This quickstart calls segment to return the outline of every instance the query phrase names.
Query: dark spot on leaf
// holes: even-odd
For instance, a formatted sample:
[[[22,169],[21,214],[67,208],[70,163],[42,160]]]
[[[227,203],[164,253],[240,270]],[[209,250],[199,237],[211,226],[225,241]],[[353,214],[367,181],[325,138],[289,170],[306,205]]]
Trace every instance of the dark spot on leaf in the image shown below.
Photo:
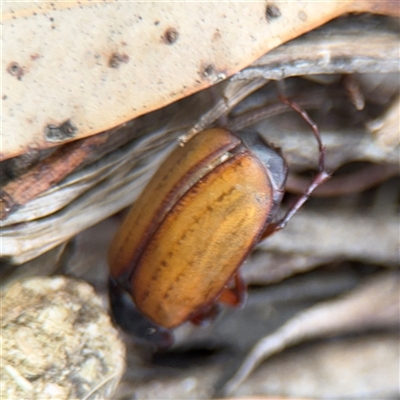
[[[274,4],[268,4],[266,8],[266,15],[267,21],[269,21],[280,17],[281,16],[281,12],[279,8],[279,7]]]
[[[202,72],[202,76],[206,78],[212,75],[214,71],[214,67],[212,65],[208,65],[206,66],[205,66]]]
[[[300,11],[298,15],[299,19],[305,22],[307,19],[307,15],[304,11]]]
[[[7,72],[11,74],[13,76],[17,77],[18,80],[21,80],[23,75],[24,75],[24,68],[20,66],[17,62],[12,62],[8,65],[7,70]]]
[[[164,43],[171,45],[172,44],[176,42],[179,37],[179,32],[174,28],[169,28],[164,32],[163,39]]]
[[[63,124],[59,125],[50,124],[45,127],[45,136],[47,141],[54,142],[58,142],[66,140],[72,138],[76,136],[77,130],[76,126],[72,122],[72,121],[68,119]]]
[[[128,55],[115,52],[114,52],[109,59],[108,64],[109,67],[113,68],[117,68],[119,67],[121,63],[126,63],[129,61],[129,57]]]

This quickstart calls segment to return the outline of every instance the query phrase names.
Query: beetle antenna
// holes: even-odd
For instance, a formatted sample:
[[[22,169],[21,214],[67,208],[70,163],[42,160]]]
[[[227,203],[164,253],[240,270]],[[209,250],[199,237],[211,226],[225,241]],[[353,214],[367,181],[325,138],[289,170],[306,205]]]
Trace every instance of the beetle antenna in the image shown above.
[[[270,224],[262,235],[262,239],[263,239],[271,235],[271,234],[284,228],[293,216],[307,200],[315,189],[330,178],[331,174],[325,170],[325,147],[322,142],[321,136],[317,125],[310,117],[306,111],[297,104],[280,94],[280,100],[285,104],[301,115],[304,120],[305,120],[312,130],[315,137],[318,143],[319,153],[319,173],[316,175],[307,189],[297,200],[287,213],[280,221]]]
[[[302,116],[303,119],[305,120],[312,130],[316,139],[317,140],[320,154],[319,157],[319,172],[325,171],[325,147],[322,142],[321,136],[317,125],[311,118],[306,111],[297,104],[292,101],[284,96],[280,95],[279,97],[282,102],[287,105]]]

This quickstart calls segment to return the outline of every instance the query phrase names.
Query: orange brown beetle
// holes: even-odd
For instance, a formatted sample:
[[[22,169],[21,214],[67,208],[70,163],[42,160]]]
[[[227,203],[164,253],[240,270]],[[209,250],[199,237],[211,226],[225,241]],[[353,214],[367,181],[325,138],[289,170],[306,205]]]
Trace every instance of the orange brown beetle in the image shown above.
[[[115,236],[109,251],[111,303],[116,320],[128,330],[126,318],[130,319],[126,297],[128,293],[140,311],[147,317],[147,332],[160,334],[168,343],[167,330],[176,327],[188,320],[197,323],[214,314],[217,301],[234,305],[241,302],[245,291],[237,271],[253,247],[263,238],[282,228],[306,200],[314,189],[329,177],[324,168],[324,151],[318,130],[306,113],[290,101],[282,100],[301,114],[312,128],[320,148],[320,171],[308,189],[281,221],[274,222],[284,191],[288,168],[281,154],[255,131],[247,130],[236,134],[222,128],[211,129],[198,134],[183,147],[176,148],[163,163],[138,199]]]

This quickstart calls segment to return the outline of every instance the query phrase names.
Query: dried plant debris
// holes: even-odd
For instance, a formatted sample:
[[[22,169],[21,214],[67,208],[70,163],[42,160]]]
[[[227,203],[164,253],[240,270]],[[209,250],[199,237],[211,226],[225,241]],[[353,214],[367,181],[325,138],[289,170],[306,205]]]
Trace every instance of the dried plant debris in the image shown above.
[[[248,355],[239,369],[224,387],[225,393],[231,393],[244,381],[262,360],[294,344],[319,337],[331,336],[350,332],[363,331],[379,328],[398,328],[400,323],[400,307],[398,299],[400,291],[400,282],[398,273],[389,273],[382,276],[378,276],[351,292],[341,299],[319,304],[298,314],[287,322],[280,328],[272,334],[260,340]]]
[[[31,200],[34,199],[47,190],[55,186],[73,171],[79,168],[84,163],[90,161],[91,154],[96,148],[105,144],[111,133],[104,133],[82,141],[78,141],[64,146],[55,151],[48,157],[31,168],[21,176],[11,181],[2,188],[3,198],[2,207],[0,211],[0,218],[5,219],[9,213],[14,212]]]
[[[158,378],[133,382],[127,378],[118,388],[115,399],[133,398],[140,399],[204,399],[215,398],[265,400],[301,400],[321,398],[332,398],[346,400],[350,397],[360,399],[398,399],[398,335],[377,333],[358,338],[351,337],[338,341],[333,340],[321,343],[303,345],[274,357],[263,365],[230,396],[214,395],[216,378],[226,366],[226,364],[211,362],[202,368],[197,367],[187,368],[174,373],[164,374],[158,369]]]
[[[60,245],[45,253],[40,256],[20,265],[16,268],[13,266],[6,263],[0,269],[0,291],[4,291],[6,287],[10,286],[17,281],[39,276],[48,276],[56,274],[58,269],[61,269],[65,260],[69,258],[71,254],[74,250],[71,242],[65,242]]]
[[[373,400],[380,399],[397,399],[399,395],[398,385],[399,381],[398,376],[399,363],[398,358],[399,349],[398,334],[394,333],[376,333],[357,337],[351,337],[302,345],[275,356],[260,366],[235,392],[232,398],[249,399],[303,399],[332,398],[340,400],[357,399]],[[270,395],[259,395],[266,392]]]
[[[91,287],[86,283],[62,277],[36,278],[17,282],[2,293],[1,337],[2,346],[0,383],[2,399],[101,399],[110,398],[124,370],[125,349],[110,321],[105,309]]]
[[[398,97],[392,104],[388,110],[380,117],[372,121],[368,124],[368,128],[376,135],[378,144],[385,147],[398,148],[400,144],[400,136],[398,133],[398,129],[400,121],[400,97]]]

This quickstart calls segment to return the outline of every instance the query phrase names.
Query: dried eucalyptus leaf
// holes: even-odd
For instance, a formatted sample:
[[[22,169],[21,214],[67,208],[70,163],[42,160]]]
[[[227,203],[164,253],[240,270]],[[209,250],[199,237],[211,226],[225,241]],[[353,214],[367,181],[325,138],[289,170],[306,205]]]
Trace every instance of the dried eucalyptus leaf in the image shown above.
[[[26,152],[32,147],[43,149],[97,133],[164,106],[214,84],[234,74],[268,51],[343,14],[354,11],[399,15],[397,3],[374,1],[325,1],[319,4],[302,1],[294,3],[267,4],[260,2],[208,2],[81,2],[77,1],[44,3],[5,2],[2,10],[3,32],[3,145],[1,158],[5,159]]]

